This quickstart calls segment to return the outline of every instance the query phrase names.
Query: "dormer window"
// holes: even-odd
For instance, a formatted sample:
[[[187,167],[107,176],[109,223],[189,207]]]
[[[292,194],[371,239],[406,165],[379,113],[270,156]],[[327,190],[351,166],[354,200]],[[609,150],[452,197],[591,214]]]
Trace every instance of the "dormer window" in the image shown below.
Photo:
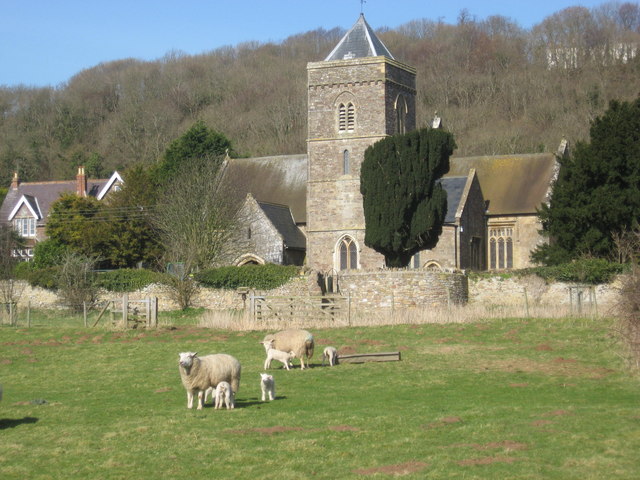
[[[339,132],[353,132],[355,127],[355,105],[351,102],[345,103],[340,103],[338,107],[338,126]]]
[[[36,218],[14,218],[13,225],[16,231],[23,237],[36,237]]]

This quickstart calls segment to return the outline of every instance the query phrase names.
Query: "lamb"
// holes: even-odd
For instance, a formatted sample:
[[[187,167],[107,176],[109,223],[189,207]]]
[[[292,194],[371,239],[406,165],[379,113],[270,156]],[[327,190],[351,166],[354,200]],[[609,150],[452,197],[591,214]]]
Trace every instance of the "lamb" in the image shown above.
[[[291,351],[287,352],[273,348],[273,340],[268,340],[270,341],[264,342],[265,348],[267,352],[267,356],[264,365],[264,369],[266,370],[270,368],[271,361],[274,359],[279,361],[284,364],[285,368],[289,371],[289,364],[291,359],[295,357],[295,353]]]
[[[300,329],[289,329],[266,335],[262,343],[268,353],[269,347],[269,342],[271,342],[271,348],[286,352],[293,352],[295,356],[300,359],[301,369],[305,368],[304,358],[307,357],[307,365],[309,364],[308,360],[313,356],[314,346],[314,342],[313,335],[308,331]]]
[[[331,346],[326,346],[323,352],[323,358],[322,363],[323,367],[325,364],[325,360],[328,360],[329,365],[332,366],[336,365],[338,362],[338,354],[337,349]]]
[[[187,392],[187,408],[192,409],[194,394],[198,393],[198,410],[203,408],[205,392],[211,387],[215,387],[221,382],[225,381],[230,383],[233,392],[238,393],[241,374],[241,366],[239,361],[231,355],[221,353],[198,357],[196,352],[183,352],[179,354],[179,369],[182,382]]]
[[[222,408],[223,401],[227,409],[233,409],[235,405],[234,393],[230,384],[227,381],[218,383],[215,392],[215,403],[214,408],[218,409]]]
[[[263,403],[265,401],[267,394],[270,401],[274,400],[275,396],[275,381],[273,376],[265,373],[261,373],[261,384],[262,398]]]

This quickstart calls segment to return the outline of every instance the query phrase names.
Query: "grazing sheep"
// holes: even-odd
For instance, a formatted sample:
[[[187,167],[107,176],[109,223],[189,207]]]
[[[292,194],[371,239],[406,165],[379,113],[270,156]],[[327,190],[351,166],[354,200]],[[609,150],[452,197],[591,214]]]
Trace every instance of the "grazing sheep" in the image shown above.
[[[187,392],[187,408],[192,409],[194,394],[198,393],[198,404],[197,409],[202,409],[206,391],[211,387],[215,387],[221,382],[225,381],[230,383],[234,393],[238,392],[241,373],[241,366],[238,360],[232,356],[227,354],[215,354],[198,357],[196,352],[183,352],[179,354],[179,369],[182,382]]]
[[[215,401],[214,408],[218,409],[222,408],[223,401],[227,409],[233,409],[235,405],[234,393],[231,386],[228,382],[220,382],[217,386],[215,392]]]
[[[296,356],[292,351],[286,352],[273,348],[273,340],[268,340],[270,341],[265,342],[265,347],[267,352],[267,356],[264,365],[264,369],[266,370],[270,368],[271,361],[274,359],[280,361],[288,371],[289,369],[290,360]]]
[[[308,360],[313,356],[314,346],[314,340],[312,334],[306,330],[298,329],[289,329],[266,335],[262,343],[268,353],[270,341],[272,343],[271,347],[285,352],[293,352],[295,356],[300,359],[301,369],[305,368],[304,358],[307,357],[307,365],[309,364]]]
[[[325,360],[328,360],[329,365],[332,366],[336,365],[338,362],[338,354],[337,349],[331,346],[329,346],[324,348],[323,354],[323,358],[322,363],[323,367],[325,364]]]
[[[265,373],[261,373],[261,388],[262,396],[261,398],[264,403],[266,399],[267,394],[270,401],[274,400],[275,396],[275,381],[273,376]]]

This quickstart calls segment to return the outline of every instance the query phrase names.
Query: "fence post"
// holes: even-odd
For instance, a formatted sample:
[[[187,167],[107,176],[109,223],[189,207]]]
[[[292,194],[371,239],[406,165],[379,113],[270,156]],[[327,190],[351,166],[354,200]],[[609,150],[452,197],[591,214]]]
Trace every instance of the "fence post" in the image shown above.
[[[88,326],[87,321],[87,308],[86,301],[83,301],[83,316],[84,326],[85,328]]]
[[[152,324],[153,328],[158,326],[158,298],[156,297],[151,297],[151,307],[150,311]]]
[[[128,294],[125,293],[122,298],[122,324],[123,328],[127,328],[128,324]]]
[[[529,318],[530,318],[529,305],[527,291],[526,287],[523,288],[524,292],[525,301],[526,313],[526,317]]]
[[[31,327],[31,323],[30,304],[30,298],[27,302],[27,327],[29,328]]]
[[[349,291],[348,294],[348,325],[350,328],[351,324],[351,291]]]

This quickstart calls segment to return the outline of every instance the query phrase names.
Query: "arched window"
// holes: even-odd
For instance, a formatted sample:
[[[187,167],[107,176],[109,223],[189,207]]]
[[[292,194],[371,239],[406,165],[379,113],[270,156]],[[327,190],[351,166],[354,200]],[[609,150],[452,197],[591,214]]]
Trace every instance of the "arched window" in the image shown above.
[[[351,102],[345,103],[340,103],[338,107],[338,128],[341,133],[346,131],[350,132],[354,131],[355,125],[355,105]]]
[[[403,95],[399,95],[396,101],[395,107],[396,117],[396,133],[401,134],[406,133],[406,122],[408,111],[407,103]]]
[[[350,172],[350,156],[349,151],[345,149],[343,152],[343,174],[347,176]]]
[[[339,254],[340,270],[358,269],[358,257],[357,246],[353,238],[346,236],[339,242]]]

